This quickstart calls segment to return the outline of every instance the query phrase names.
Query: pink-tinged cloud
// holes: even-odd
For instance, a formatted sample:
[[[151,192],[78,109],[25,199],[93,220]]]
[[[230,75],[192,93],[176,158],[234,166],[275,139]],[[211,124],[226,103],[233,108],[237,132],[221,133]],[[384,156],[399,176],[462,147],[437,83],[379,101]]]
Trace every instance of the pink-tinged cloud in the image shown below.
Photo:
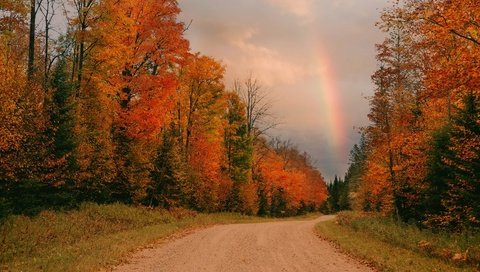
[[[312,16],[313,7],[314,1],[312,0],[267,0],[267,1],[276,6],[282,9],[284,12],[291,13],[297,16],[302,17],[308,17]]]
[[[237,48],[240,54],[235,59],[225,58],[224,61],[228,68],[230,76],[237,77],[243,77],[246,72],[246,66],[249,72],[253,73],[265,86],[273,86],[277,84],[284,84],[291,85],[303,80],[307,76],[311,75],[314,70],[310,70],[305,66],[288,59],[287,56],[282,56],[281,53],[274,49],[256,44],[253,40],[258,31],[256,29],[250,28],[242,31],[238,31],[235,36],[230,37],[228,41],[233,47]]]

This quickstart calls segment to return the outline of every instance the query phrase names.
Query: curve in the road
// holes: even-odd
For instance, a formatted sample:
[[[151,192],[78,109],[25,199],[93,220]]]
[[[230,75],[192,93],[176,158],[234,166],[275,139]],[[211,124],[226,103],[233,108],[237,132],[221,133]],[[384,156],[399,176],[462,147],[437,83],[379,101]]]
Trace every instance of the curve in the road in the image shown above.
[[[332,216],[322,216],[316,220],[306,221],[290,221],[244,224],[221,225],[198,231],[190,235],[152,249],[143,250],[134,255],[128,263],[115,268],[114,271],[166,271],[170,272],[181,271],[239,271],[243,272],[256,271],[372,271],[372,270],[353,259],[339,252],[329,243],[318,238],[313,231],[314,226],[317,222],[332,219]]]

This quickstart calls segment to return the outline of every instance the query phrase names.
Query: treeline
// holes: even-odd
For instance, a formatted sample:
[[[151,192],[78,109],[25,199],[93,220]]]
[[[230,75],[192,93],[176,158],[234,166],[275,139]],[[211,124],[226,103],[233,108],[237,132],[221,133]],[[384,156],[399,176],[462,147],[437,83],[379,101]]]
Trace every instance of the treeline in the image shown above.
[[[350,163],[343,179],[335,176],[334,180],[327,185],[328,197],[321,207],[321,211],[328,214],[346,210],[350,210],[354,208],[352,204],[355,200],[361,177],[365,167],[366,153],[367,148],[365,134],[362,134],[359,143],[354,145],[350,153]],[[371,210],[369,206],[363,210]]]
[[[348,181],[344,180],[335,176],[334,181],[327,184],[328,196],[327,200],[322,204],[321,209],[322,212],[328,214],[335,213],[341,211],[348,210],[350,209],[349,190],[349,185]]]
[[[259,83],[251,77],[235,83],[232,90],[227,90],[224,84],[225,67],[215,59],[189,50],[189,44],[183,35],[187,27],[176,19],[181,10],[175,0],[77,0],[69,1],[51,0],[33,1],[6,0],[0,2],[0,214],[19,213],[35,213],[42,209],[74,207],[84,201],[103,203],[117,202],[169,207],[183,207],[204,211],[232,211],[250,214],[281,216],[317,209],[327,196],[326,187],[322,176],[313,166],[307,154],[301,153],[288,142],[279,140],[268,141],[263,133],[268,126],[268,99]],[[66,33],[52,36],[57,30],[53,24],[63,11],[68,25]]]
[[[354,209],[391,214],[405,221],[412,221],[425,227],[440,228],[459,231],[480,229],[480,32],[480,6],[476,0],[422,1],[405,0],[384,11],[378,26],[388,34],[384,42],[377,46],[378,69],[372,77],[377,88],[370,100],[371,109],[368,116],[372,124],[363,129],[362,142],[352,150],[352,163],[346,179],[350,184],[349,198]]]

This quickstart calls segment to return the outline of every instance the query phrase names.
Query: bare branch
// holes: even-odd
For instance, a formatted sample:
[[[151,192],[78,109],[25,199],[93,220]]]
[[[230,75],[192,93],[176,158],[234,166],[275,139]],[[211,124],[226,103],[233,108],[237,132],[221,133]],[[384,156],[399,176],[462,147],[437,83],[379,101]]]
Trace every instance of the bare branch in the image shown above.
[[[277,126],[277,123],[271,120],[272,115],[270,111],[272,107],[268,94],[262,86],[260,82],[251,74],[242,82],[236,79],[233,84],[233,90],[241,99],[245,106],[247,121],[247,129],[249,134],[256,140],[259,136],[263,134],[268,130]]]
[[[193,22],[193,20],[190,20],[190,21],[186,27],[185,26],[182,32],[184,33],[189,30],[189,29]]]

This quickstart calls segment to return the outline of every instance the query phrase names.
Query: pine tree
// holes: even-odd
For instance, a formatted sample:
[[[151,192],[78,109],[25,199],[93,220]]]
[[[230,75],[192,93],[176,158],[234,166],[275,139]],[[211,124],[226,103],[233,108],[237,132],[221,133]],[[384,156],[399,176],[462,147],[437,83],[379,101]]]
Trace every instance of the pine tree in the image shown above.
[[[445,228],[460,230],[474,228],[480,228],[480,124],[480,105],[478,97],[468,94],[464,99],[464,107],[457,110],[456,114],[452,118],[452,122],[434,135],[433,145],[430,166],[430,174],[428,180],[430,184],[430,190],[426,201],[427,217],[426,223]]]
[[[350,208],[362,209],[358,206],[360,205],[358,197],[358,189],[361,182],[361,178],[364,172],[365,168],[365,164],[367,157],[367,146],[365,133],[362,133],[359,143],[354,145],[350,153],[350,164],[345,175],[345,182],[348,183],[347,187]]]
[[[228,199],[227,208],[232,211],[247,212],[249,204],[245,201],[250,197],[246,195],[249,190],[245,191],[247,184],[252,182],[251,171],[252,167],[253,151],[252,138],[248,132],[244,107],[237,94],[230,93],[228,96],[228,107],[226,117],[228,124],[225,134],[225,144],[227,155],[227,170],[231,179],[233,182],[232,190]]]
[[[54,148],[53,153],[56,158],[66,158],[67,171],[71,174],[75,166],[75,160],[72,153],[76,146],[75,136],[73,131],[75,123],[74,116],[74,108],[72,98],[73,93],[74,95],[74,86],[70,83],[68,78],[66,60],[62,57],[56,64],[51,81],[51,88],[53,89],[52,102],[52,107],[50,115],[50,121],[53,127],[50,131],[54,141]]]
[[[189,196],[192,192],[189,183],[188,167],[185,161],[178,138],[178,134],[173,125],[163,133],[163,137],[162,145],[159,147],[155,161],[154,168],[151,174],[152,181],[147,190],[147,196],[143,203],[150,205],[161,206],[167,208],[182,206],[187,207],[191,206],[189,202]]]

